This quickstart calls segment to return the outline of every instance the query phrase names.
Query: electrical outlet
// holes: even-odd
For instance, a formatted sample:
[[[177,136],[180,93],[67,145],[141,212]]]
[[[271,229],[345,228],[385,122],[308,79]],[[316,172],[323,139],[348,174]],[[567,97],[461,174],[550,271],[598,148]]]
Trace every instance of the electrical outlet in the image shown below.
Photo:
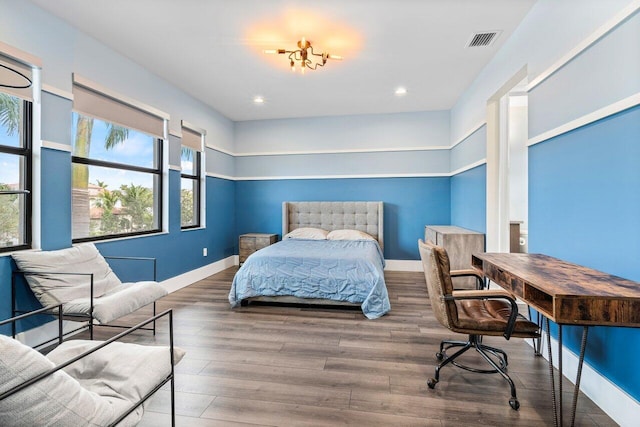
[[[206,247],[204,247],[202,253],[203,251],[203,256],[207,257],[206,256],[208,255],[208,251]]]

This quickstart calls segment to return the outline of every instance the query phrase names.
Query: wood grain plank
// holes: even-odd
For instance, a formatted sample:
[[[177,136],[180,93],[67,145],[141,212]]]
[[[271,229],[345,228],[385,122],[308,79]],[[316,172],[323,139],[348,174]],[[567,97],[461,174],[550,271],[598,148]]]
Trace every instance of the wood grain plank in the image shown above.
[[[509,355],[509,370],[518,389],[521,409],[515,412],[508,406],[509,388],[500,376],[473,374],[449,365],[442,370],[440,382],[435,390],[427,389],[426,380],[433,375],[439,342],[443,339],[465,339],[439,325],[432,314],[422,273],[384,272],[393,309],[380,319],[368,320],[359,311],[267,306],[230,309],[227,297],[237,267],[233,267],[178,291],[158,301],[158,309],[174,308],[174,338],[188,353],[176,370],[176,404],[179,409],[178,426],[328,426],[345,425],[368,426],[443,426],[482,425],[545,426],[553,423],[546,361],[533,355],[532,348],[520,339],[505,340],[500,337],[489,337],[486,342],[504,349]],[[610,426],[616,424],[582,394],[578,406],[578,426]],[[168,425],[168,401],[165,388],[152,402],[141,423],[142,427]],[[130,341],[149,345],[166,345],[168,322],[160,321],[156,338],[144,331],[130,336]],[[147,318],[151,310],[143,310],[124,319],[132,324]],[[97,335],[102,338],[114,335],[118,330],[99,328]],[[478,363],[474,354],[469,354],[469,363]],[[566,380],[565,389],[569,394],[569,384]]]
[[[436,419],[423,419],[387,414],[367,413],[359,411],[339,410],[314,406],[308,406],[279,403],[256,402],[245,399],[218,398],[206,410],[202,417],[228,421],[239,421],[253,423],[265,423],[281,426],[330,426],[349,425],[375,427],[402,426],[441,427],[441,422]]]

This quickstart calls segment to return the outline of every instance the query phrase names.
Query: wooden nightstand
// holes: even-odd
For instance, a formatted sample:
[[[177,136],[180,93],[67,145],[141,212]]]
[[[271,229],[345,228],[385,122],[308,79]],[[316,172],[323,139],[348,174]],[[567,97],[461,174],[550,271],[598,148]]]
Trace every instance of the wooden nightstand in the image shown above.
[[[239,263],[242,264],[246,259],[250,255],[258,250],[277,242],[277,234],[249,233],[248,234],[239,235]]]

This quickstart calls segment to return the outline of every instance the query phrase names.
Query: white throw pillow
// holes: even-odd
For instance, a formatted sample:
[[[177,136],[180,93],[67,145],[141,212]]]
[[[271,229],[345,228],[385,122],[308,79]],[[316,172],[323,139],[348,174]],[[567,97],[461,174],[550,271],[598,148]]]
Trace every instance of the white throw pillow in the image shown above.
[[[323,229],[318,228],[306,227],[301,227],[303,228],[298,228],[290,232],[284,236],[284,239],[304,239],[319,240],[323,240],[327,239],[329,232]]]
[[[94,289],[94,298],[99,297],[122,284],[92,242],[60,250],[48,251],[26,251],[16,252],[11,255],[21,271],[40,273],[25,275],[26,280],[37,298],[43,306],[47,306],[66,302],[79,298],[90,298],[90,276],[82,275],[46,274],[50,273],[93,273]]]
[[[327,236],[327,240],[377,240],[369,234],[362,231],[350,229],[344,229],[342,230],[334,230],[330,232]]]

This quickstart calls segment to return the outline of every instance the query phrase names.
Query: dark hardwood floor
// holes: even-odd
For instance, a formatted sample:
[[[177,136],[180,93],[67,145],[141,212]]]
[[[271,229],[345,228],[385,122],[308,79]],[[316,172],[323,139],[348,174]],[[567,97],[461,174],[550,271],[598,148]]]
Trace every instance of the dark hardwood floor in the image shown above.
[[[277,426],[327,426],[344,425],[367,426],[467,426],[484,425],[507,426],[553,426],[547,361],[534,355],[531,346],[520,339],[484,338],[488,342],[506,350],[509,356],[509,372],[516,385],[521,407],[517,412],[508,407],[509,387],[499,375],[474,374],[449,365],[441,371],[441,380],[434,391],[427,388],[426,380],[434,374],[435,356],[440,340],[465,338],[445,330],[433,318],[422,273],[386,272],[386,279],[393,310],[378,320],[367,320],[360,311],[269,306],[251,306],[231,310],[227,297],[236,268],[231,268],[169,295],[159,302],[158,309],[173,308],[175,343],[188,352],[176,369],[176,394],[177,422],[179,426],[231,426],[254,425]],[[165,387],[151,400],[141,426],[169,426],[169,393]],[[578,404],[577,426],[610,426],[616,424],[582,394]],[[137,334],[132,340],[142,343],[167,343],[167,322],[162,322],[155,340],[148,331]],[[478,355],[470,351],[465,362],[482,364]],[[564,400],[569,408],[571,384],[566,380]],[[144,313],[129,317],[131,321],[142,320]]]

